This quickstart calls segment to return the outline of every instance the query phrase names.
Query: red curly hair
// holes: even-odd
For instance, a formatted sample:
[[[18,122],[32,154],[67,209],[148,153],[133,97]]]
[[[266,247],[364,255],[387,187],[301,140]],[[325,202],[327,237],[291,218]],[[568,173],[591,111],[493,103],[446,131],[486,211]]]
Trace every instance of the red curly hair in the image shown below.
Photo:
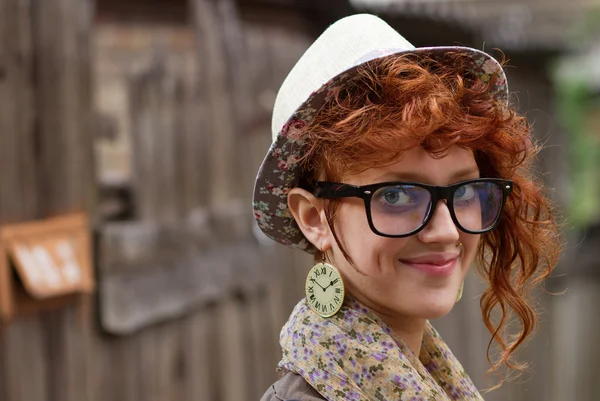
[[[404,151],[414,146],[421,146],[435,157],[443,157],[449,147],[456,145],[472,149],[482,177],[510,179],[514,182],[513,192],[508,198],[502,218],[495,230],[482,235],[477,255],[478,271],[489,283],[480,300],[483,320],[492,335],[487,352],[492,372],[504,365],[517,371],[525,369],[527,365],[513,362],[512,354],[536,329],[537,317],[529,296],[533,288],[550,275],[558,260],[561,245],[551,205],[540,183],[533,178],[530,165],[540,148],[531,139],[530,124],[503,101],[493,99],[487,88],[496,82],[483,82],[468,72],[469,58],[458,53],[450,53],[441,61],[422,56],[409,55],[372,62],[360,69],[357,77],[339,89],[331,101],[320,110],[302,135],[307,147],[303,160],[307,181],[318,178],[335,181],[347,176],[382,164],[382,160],[396,162]],[[335,237],[335,211],[340,201],[329,201],[327,211]],[[505,337],[506,328],[513,322],[515,318],[520,330],[512,340]],[[489,354],[495,339],[501,350],[500,357],[493,360]],[[499,321],[492,318],[495,310],[499,312]],[[344,249],[344,256],[352,263]]]

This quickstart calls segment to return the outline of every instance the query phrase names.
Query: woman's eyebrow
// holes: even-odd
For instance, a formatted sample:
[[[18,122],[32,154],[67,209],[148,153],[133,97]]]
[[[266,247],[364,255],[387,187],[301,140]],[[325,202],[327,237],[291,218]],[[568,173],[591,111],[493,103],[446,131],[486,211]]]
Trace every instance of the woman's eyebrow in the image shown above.
[[[480,171],[477,165],[476,167],[471,167],[465,168],[454,173],[455,174],[451,177],[454,179],[460,179],[466,177],[471,177],[475,175],[478,177],[480,176]]]
[[[421,173],[415,171],[408,172],[389,172],[382,175],[378,177],[377,182],[390,181],[399,181],[414,182],[427,183],[431,181],[429,177],[426,176]],[[458,180],[475,176],[479,177],[479,170],[477,166],[473,167],[469,167],[458,170],[450,176],[448,181],[452,182]]]

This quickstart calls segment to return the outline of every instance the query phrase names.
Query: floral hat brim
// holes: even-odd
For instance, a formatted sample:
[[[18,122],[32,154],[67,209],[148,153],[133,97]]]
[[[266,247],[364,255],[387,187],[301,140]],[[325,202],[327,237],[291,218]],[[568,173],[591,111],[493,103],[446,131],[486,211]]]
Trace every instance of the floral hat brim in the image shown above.
[[[471,48],[455,46],[421,48],[384,53],[380,56],[360,63],[332,78],[309,96],[287,121],[277,135],[260,167],[255,183],[253,199],[254,216],[260,229],[266,236],[279,243],[311,253],[315,251],[314,247],[304,236],[288,208],[287,197],[290,190],[298,185],[303,172],[299,162],[304,150],[303,133],[319,110],[349,81],[356,77],[358,69],[373,60],[399,56],[407,54],[419,54],[428,56],[434,59],[443,59],[450,53],[460,53],[468,55],[471,60],[471,64],[468,70],[477,79],[490,84],[488,91],[492,97],[498,100],[508,102],[508,89],[504,71],[498,61],[487,53]]]

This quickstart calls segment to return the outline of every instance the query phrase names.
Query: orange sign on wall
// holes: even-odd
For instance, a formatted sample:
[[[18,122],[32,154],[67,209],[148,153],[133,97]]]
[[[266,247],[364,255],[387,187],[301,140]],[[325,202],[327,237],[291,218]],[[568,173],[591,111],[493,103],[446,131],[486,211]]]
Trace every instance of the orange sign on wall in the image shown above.
[[[26,301],[30,310],[35,303],[41,306],[55,298],[71,294],[92,292],[95,286],[92,267],[90,226],[86,217],[83,213],[35,222],[31,222],[0,227],[0,311],[3,318],[10,318],[20,307],[19,303]],[[19,280],[15,279],[15,272]],[[18,294],[24,290],[25,294]]]

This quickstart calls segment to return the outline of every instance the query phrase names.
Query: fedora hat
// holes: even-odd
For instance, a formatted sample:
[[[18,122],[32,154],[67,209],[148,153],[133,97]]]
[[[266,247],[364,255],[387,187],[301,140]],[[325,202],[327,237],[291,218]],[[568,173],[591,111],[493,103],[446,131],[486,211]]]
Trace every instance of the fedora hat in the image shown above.
[[[420,54],[436,59],[442,59],[450,53],[463,53],[470,59],[469,73],[476,79],[490,83],[488,90],[492,97],[501,101],[508,101],[508,90],[504,72],[500,64],[491,56],[479,50],[461,46],[428,47],[416,48],[383,20],[373,15],[357,14],[338,20],[322,33],[301,57],[282,84],[275,100],[272,119],[272,143],[261,165],[255,182],[253,200],[254,215],[259,227],[266,236],[280,243],[310,252],[315,248],[305,239],[288,208],[287,197],[289,190],[297,186],[302,175],[302,169],[299,161],[303,152],[303,133],[317,113],[339,88],[356,76],[360,67],[371,61],[408,54]]]

